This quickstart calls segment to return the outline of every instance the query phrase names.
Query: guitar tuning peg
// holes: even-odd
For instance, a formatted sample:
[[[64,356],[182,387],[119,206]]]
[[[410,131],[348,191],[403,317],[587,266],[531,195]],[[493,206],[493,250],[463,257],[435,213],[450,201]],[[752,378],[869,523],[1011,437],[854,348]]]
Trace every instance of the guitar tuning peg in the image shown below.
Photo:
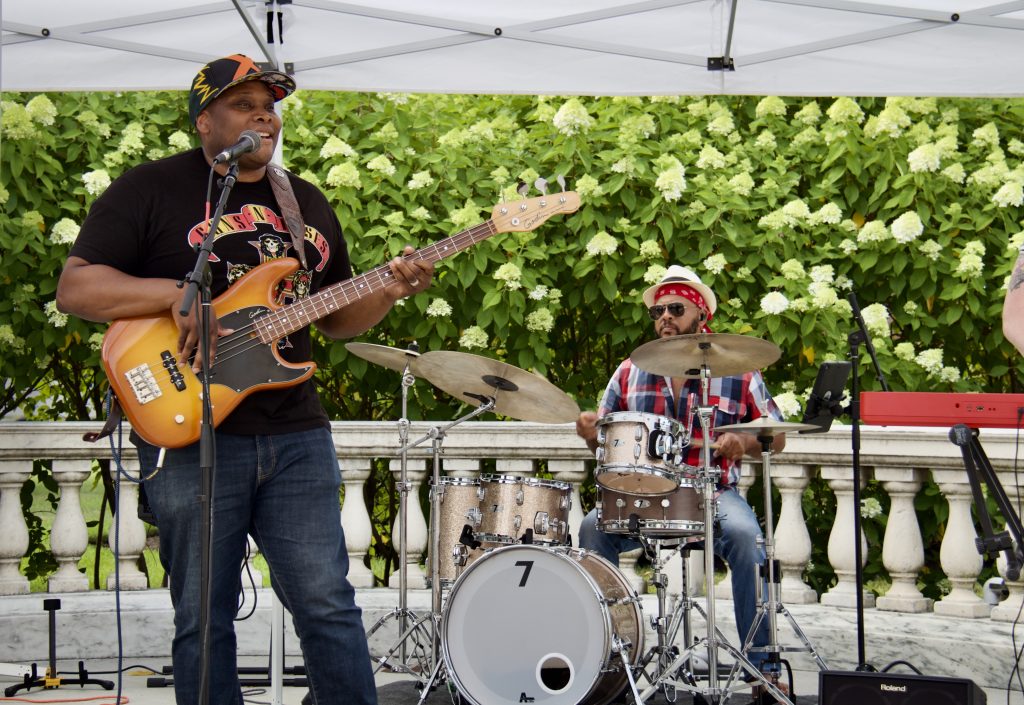
[[[540,177],[535,180],[534,185],[537,190],[543,195],[547,194],[548,181],[541,177]]]
[[[566,181],[563,175],[559,174],[556,178],[556,180],[560,187],[563,192],[566,190]]]
[[[524,182],[519,182],[516,189],[517,193],[521,196],[525,198],[529,191],[529,185]]]

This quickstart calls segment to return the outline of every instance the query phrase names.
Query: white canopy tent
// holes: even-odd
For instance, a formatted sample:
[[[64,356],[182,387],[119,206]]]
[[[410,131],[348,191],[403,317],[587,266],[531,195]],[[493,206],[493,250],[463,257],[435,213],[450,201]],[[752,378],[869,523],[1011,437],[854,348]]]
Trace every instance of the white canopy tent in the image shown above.
[[[12,91],[186,89],[199,64],[236,51],[289,70],[302,88],[407,92],[610,94],[905,95],[1024,96],[1024,0],[993,4],[987,0],[913,0],[898,6],[867,0],[649,0],[627,4],[619,0],[517,0],[378,0],[359,3],[320,0],[3,0],[0,88]],[[274,17],[274,43],[267,42],[268,10]]]

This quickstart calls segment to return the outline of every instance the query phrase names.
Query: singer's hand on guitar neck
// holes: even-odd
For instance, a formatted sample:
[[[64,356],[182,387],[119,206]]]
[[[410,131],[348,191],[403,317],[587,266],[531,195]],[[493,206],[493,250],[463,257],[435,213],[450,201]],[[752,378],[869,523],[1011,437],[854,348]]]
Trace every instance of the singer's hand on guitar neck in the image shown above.
[[[186,290],[182,288],[181,293],[173,302],[170,307],[171,313],[179,331],[176,356],[180,366],[190,365],[192,370],[197,373],[201,370],[202,364],[201,350],[198,345],[200,338],[200,325],[195,306],[186,316],[181,316],[180,311]],[[233,329],[222,327],[211,309],[211,326],[209,347],[211,359],[216,361],[217,338],[233,333]]]

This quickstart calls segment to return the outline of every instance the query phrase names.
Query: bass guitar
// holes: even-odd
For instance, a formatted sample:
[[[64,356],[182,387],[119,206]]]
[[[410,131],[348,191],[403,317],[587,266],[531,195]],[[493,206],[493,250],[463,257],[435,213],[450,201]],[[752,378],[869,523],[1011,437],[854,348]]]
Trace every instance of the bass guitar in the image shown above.
[[[243,399],[254,392],[297,385],[310,378],[316,369],[315,362],[291,363],[279,357],[277,340],[392,284],[393,276],[387,263],[366,273],[332,285],[290,305],[280,306],[273,301],[280,281],[296,271],[299,263],[293,258],[282,258],[256,266],[212,302],[215,314],[225,328],[234,330],[218,339],[216,355],[210,368],[210,390],[214,427],[227,417]],[[169,310],[166,314],[119,319],[111,323],[103,339],[102,361],[108,380],[134,430],[148,442],[159,447],[178,448],[198,441],[202,417],[201,382],[187,360],[176,360],[178,329]],[[490,220],[407,255],[405,259],[437,262],[501,232],[530,232],[554,215],[575,212],[580,204],[578,193],[569,191],[497,205]]]

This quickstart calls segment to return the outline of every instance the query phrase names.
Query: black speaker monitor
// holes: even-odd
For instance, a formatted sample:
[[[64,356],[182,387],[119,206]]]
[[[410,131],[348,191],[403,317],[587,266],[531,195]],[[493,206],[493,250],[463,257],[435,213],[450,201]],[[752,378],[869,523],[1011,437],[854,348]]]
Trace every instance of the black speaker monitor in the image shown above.
[[[984,691],[969,679],[870,672],[821,671],[819,675],[819,705],[985,705],[987,699]]]

